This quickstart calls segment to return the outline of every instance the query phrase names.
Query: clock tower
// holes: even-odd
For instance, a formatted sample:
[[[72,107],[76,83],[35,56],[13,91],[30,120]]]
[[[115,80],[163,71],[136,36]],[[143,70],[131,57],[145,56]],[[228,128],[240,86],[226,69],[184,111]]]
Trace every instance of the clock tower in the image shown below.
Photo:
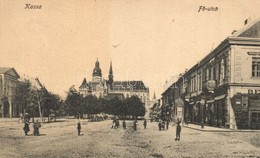
[[[92,81],[95,82],[101,82],[102,80],[102,73],[100,68],[98,58],[95,64],[95,68],[93,70],[92,77],[93,77]]]

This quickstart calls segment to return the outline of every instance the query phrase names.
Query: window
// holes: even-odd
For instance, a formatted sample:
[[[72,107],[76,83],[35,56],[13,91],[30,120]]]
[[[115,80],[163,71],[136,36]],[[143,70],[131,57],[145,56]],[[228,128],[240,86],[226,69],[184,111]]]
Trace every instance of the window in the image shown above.
[[[224,72],[223,70],[224,76],[224,80],[226,78],[227,72],[227,61],[228,60],[224,59]]]
[[[202,78],[200,74],[198,77],[198,86],[200,91],[202,87],[201,85],[202,85],[201,81],[202,83]]]
[[[209,79],[209,77],[210,71],[209,73],[209,68],[207,68],[206,71],[206,81],[210,80]]]
[[[212,68],[208,68],[209,72],[208,71],[209,75],[209,76],[207,80],[211,80],[212,78]]]
[[[258,57],[253,57],[252,60],[252,77],[260,77],[260,58]]]
[[[215,80],[217,75],[216,74],[216,68],[214,66],[212,71],[213,73],[213,78],[211,79]]]
[[[218,84],[221,78],[221,63],[219,61],[218,66]]]
[[[260,123],[260,112],[252,112],[251,119],[251,123]]]

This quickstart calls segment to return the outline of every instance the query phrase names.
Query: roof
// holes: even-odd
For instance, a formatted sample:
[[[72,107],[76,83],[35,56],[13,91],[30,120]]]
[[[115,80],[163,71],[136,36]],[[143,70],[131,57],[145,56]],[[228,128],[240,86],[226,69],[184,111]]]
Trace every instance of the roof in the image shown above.
[[[256,38],[260,38],[260,18],[258,19],[257,19],[254,21],[245,25],[245,27],[244,27],[240,30],[233,34],[236,37],[247,37]]]
[[[148,88],[144,85],[143,81],[115,81],[115,83],[114,81],[112,85],[113,89],[113,90],[126,91],[132,91],[130,90],[135,91],[148,90]]]
[[[19,74],[18,74],[14,68],[10,67],[0,67],[0,74],[6,74],[17,77],[18,78],[20,78]]]
[[[90,86],[89,85],[87,82],[86,78],[85,77],[82,83],[79,88],[82,88]]]

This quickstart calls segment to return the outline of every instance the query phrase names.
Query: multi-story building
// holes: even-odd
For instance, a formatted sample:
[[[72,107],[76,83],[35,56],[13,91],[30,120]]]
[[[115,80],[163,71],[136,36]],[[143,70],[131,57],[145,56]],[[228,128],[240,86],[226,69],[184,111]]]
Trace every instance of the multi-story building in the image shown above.
[[[102,72],[99,63],[98,59],[95,64],[95,68],[93,70],[92,77],[92,81],[88,82],[87,81],[85,77],[84,79],[80,87],[79,86],[79,91],[84,97],[88,95],[93,95],[97,97],[106,98],[116,97],[120,97],[120,99],[127,98],[128,98],[134,95],[138,96],[140,99],[144,104],[147,110],[148,108],[149,110],[149,103],[148,105],[149,99],[149,88],[145,86],[145,84],[141,81],[114,81],[113,69],[112,68],[112,63],[110,63],[110,67],[109,71],[108,80],[103,79],[102,76]]]
[[[15,94],[15,90],[17,86],[20,82],[18,79],[20,78],[18,74],[14,68],[4,67],[0,67],[0,108],[0,117],[10,117],[10,118],[14,117],[18,117],[21,110],[23,109],[21,109],[13,103],[14,96]]]
[[[174,111],[175,117],[179,110],[181,112],[181,116],[186,121],[199,124],[236,129],[260,129],[260,19],[250,23],[246,19],[244,28],[238,31],[235,31],[199,62],[186,72],[162,94],[165,105],[173,100]]]

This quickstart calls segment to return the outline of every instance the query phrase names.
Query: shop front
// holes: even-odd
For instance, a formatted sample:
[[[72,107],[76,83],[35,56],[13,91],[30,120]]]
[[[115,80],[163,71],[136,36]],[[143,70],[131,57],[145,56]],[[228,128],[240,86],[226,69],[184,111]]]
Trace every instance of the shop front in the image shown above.
[[[258,94],[237,94],[231,99],[232,103],[232,107],[234,111],[236,123],[238,129],[260,129],[260,95]]]

